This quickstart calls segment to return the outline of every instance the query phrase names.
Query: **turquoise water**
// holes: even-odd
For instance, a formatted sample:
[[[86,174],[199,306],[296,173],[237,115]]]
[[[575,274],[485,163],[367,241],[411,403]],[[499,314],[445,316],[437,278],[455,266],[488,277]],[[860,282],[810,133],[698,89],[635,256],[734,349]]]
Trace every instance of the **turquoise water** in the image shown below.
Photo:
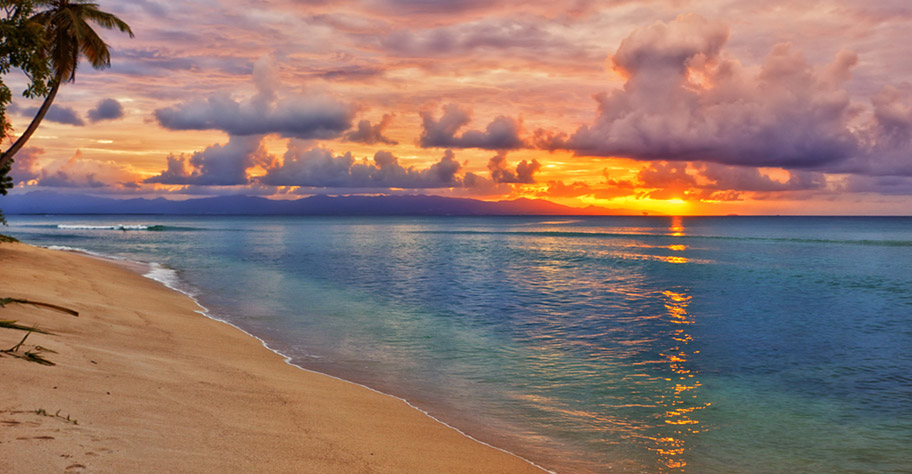
[[[369,218],[89,216],[13,216],[3,232],[34,244],[73,247],[162,265],[175,271],[183,290],[192,292],[213,314],[263,339],[298,365],[346,378],[403,398],[473,436],[561,472],[912,472],[912,223],[910,218],[676,218],[648,217],[546,218]]]

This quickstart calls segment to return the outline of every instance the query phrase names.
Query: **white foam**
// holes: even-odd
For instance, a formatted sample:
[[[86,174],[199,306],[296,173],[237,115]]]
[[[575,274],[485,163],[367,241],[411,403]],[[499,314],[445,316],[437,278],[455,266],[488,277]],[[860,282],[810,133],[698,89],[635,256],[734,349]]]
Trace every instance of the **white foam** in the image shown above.
[[[57,229],[78,230],[148,230],[150,226],[146,225],[106,225],[102,226],[96,225],[80,225],[62,224],[58,224]]]
[[[181,281],[176,270],[165,267],[157,262],[148,263],[149,270],[143,276],[159,282],[171,289],[185,294],[189,296],[193,297],[192,293],[186,290],[180,285]]]
[[[65,246],[55,245],[49,245],[44,247],[51,250],[66,251],[74,252],[91,253],[85,249],[78,248]]]

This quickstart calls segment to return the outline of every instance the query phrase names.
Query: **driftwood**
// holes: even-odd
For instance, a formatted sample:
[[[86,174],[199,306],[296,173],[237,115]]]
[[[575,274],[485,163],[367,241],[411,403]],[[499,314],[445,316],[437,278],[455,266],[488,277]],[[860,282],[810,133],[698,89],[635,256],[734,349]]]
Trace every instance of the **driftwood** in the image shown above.
[[[53,304],[23,299],[9,298],[0,298],[0,308],[10,303],[28,304],[40,307],[44,307],[78,317],[79,313],[77,311],[61,306]]]

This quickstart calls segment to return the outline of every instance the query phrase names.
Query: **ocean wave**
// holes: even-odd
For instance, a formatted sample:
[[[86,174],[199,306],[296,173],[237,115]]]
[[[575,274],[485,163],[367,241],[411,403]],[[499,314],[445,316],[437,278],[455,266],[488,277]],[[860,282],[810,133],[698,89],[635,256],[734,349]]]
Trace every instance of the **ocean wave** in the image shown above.
[[[55,228],[69,230],[108,230],[131,231],[160,231],[165,230],[165,226],[161,225],[150,225],[134,224],[128,225],[124,224],[114,225],[93,225],[71,224],[58,224]]]
[[[87,253],[91,254],[91,252],[85,249],[74,247],[65,246],[57,245],[49,245],[44,247],[51,250],[75,252]]]

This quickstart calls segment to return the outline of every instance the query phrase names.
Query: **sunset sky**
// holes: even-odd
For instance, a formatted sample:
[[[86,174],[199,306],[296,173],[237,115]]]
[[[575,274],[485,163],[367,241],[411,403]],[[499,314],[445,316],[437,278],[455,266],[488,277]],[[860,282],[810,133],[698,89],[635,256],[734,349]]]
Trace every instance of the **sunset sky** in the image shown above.
[[[591,205],[678,214],[912,214],[912,57],[907,53],[912,7],[908,0],[856,1],[598,1],[363,0],[359,1],[223,0],[179,1],[99,0],[101,7],[130,23],[136,38],[105,30],[102,34],[112,48],[112,68],[96,72],[83,62],[74,83],[63,86],[52,110],[13,167],[19,193],[39,189],[119,197],[186,197],[235,194],[290,198],[314,194],[433,194],[486,199],[541,198],[572,206]],[[25,128],[40,102],[16,97],[9,113],[15,134]],[[24,88],[25,79],[12,73],[7,79],[16,94]]]

